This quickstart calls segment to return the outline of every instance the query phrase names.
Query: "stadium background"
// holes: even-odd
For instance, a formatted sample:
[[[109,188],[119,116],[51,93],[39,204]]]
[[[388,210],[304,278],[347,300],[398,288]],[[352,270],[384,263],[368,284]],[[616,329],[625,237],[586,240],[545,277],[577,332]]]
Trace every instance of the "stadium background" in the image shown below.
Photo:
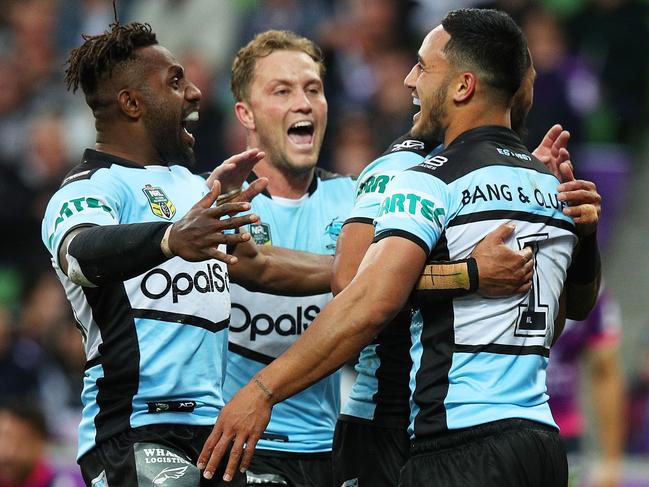
[[[185,67],[189,78],[202,89],[201,120],[193,131],[197,138],[198,170],[208,170],[245,145],[244,133],[233,116],[228,72],[233,53],[257,32],[270,28],[286,28],[315,39],[325,50],[327,69],[325,82],[329,108],[329,125],[320,165],[341,173],[357,173],[391,141],[409,128],[413,109],[409,92],[402,85],[423,36],[451,9],[466,6],[492,6],[511,12],[527,33],[537,72],[534,107],[529,117],[527,145],[534,148],[548,127],[557,121],[573,133],[570,145],[577,176],[595,180],[604,199],[600,235],[606,283],[621,306],[623,319],[622,363],[626,379],[628,432],[633,438],[624,465],[625,485],[649,485],[649,331],[647,269],[649,265],[649,210],[646,193],[649,182],[649,95],[649,2],[642,0],[547,0],[536,3],[523,0],[482,1],[453,0],[118,0],[119,19],[151,22],[161,44],[171,49]],[[18,400],[42,408],[50,433],[48,454],[53,462],[64,467],[73,465],[84,357],[69,307],[40,240],[40,221],[47,201],[69,168],[78,163],[83,148],[94,144],[94,123],[82,96],[66,93],[62,78],[68,51],[80,43],[80,33],[100,33],[114,20],[111,0],[0,0],[0,235],[0,402]],[[587,449],[592,459],[596,443],[591,433]],[[588,394],[584,394],[586,409],[590,417]]]

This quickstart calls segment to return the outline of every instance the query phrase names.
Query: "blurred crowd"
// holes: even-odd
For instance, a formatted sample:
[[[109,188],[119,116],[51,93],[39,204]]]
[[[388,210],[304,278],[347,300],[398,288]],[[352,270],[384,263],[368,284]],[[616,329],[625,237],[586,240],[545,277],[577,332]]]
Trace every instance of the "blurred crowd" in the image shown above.
[[[551,124],[560,123],[572,133],[570,147],[578,176],[595,180],[606,202],[600,233],[605,256],[629,177],[648,131],[649,87],[649,3],[643,0],[504,0],[498,1],[456,0],[118,0],[118,20],[150,22],[160,42],[171,50],[185,67],[187,75],[202,91],[200,121],[192,130],[196,136],[197,172],[211,170],[228,156],[245,148],[245,134],[234,116],[228,82],[232,55],[258,32],[271,28],[287,29],[314,39],[324,50],[326,62],[325,90],[329,104],[329,124],[320,165],[338,173],[356,174],[410,127],[413,110],[410,93],[403,86],[403,79],[412,66],[422,38],[451,9],[466,6],[495,7],[508,11],[525,30],[537,73],[534,106],[528,118],[527,146],[535,147]],[[68,93],[62,79],[69,50],[81,44],[81,34],[100,34],[115,18],[112,0],[1,0],[0,19],[0,219],[4,228],[0,250],[0,487],[18,485],[15,463],[26,460],[12,455],[2,425],[7,418],[24,423],[37,436],[63,447],[63,464],[72,462],[80,404],[79,396],[85,360],[72,313],[40,239],[40,223],[46,203],[69,169],[78,163],[83,149],[94,144],[93,118],[81,95]],[[646,359],[638,360],[638,372],[629,371],[626,381],[627,451],[649,457],[649,346]],[[20,417],[10,406],[16,402],[31,405],[35,414]]]

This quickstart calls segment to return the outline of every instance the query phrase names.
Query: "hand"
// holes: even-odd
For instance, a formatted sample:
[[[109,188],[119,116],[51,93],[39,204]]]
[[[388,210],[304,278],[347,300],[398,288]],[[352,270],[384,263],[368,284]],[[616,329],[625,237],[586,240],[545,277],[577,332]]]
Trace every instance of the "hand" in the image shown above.
[[[511,222],[502,225],[485,237],[474,249],[471,255],[477,262],[479,277],[479,294],[490,297],[501,297],[528,292],[531,287],[531,283],[534,266],[533,252],[528,246],[517,252],[504,243],[514,232],[515,227]]]
[[[561,125],[556,124],[549,129],[541,143],[532,153],[536,157],[562,182],[559,167],[562,162],[567,162],[572,166],[570,162],[570,155],[567,146],[570,136],[569,132],[563,129]]]
[[[571,165],[565,162],[559,165],[562,183],[558,187],[558,200],[566,203],[570,206],[563,208],[564,215],[572,217],[575,222],[577,234],[581,237],[591,235],[596,231],[601,213],[601,197],[597,191],[596,186],[593,182],[582,180],[576,180],[573,173]]]
[[[172,225],[169,236],[169,248],[172,253],[186,260],[195,262],[210,259],[216,259],[228,264],[235,264],[238,259],[217,249],[220,244],[233,245],[250,240],[250,233],[223,234],[223,230],[234,229],[258,221],[258,216],[251,214],[240,217],[222,218],[250,209],[250,202],[240,202],[228,203],[214,207],[213,205],[220,193],[220,183],[217,181],[206,195],[198,201],[184,217]]]
[[[214,182],[218,180],[221,184],[223,194],[235,190],[240,189],[248,177],[253,168],[259,161],[265,157],[265,153],[255,149],[250,149],[233,156],[227,159],[213,170],[207,180],[208,187],[213,187]]]
[[[212,432],[206,441],[200,454],[197,463],[198,468],[204,471],[204,478],[211,479],[227,450],[231,447],[228,461],[223,479],[229,482],[233,477],[236,469],[240,461],[240,471],[244,472],[248,467],[252,458],[256,444],[270,420],[273,405],[267,391],[262,390],[256,383],[252,382],[242,388],[221,411]]]

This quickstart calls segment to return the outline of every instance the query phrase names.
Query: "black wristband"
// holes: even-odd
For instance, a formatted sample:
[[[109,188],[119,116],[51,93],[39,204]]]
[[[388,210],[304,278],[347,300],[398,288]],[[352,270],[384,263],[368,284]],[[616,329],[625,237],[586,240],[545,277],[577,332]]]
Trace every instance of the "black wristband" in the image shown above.
[[[97,226],[84,230],[73,238],[67,250],[68,255],[76,260],[76,264],[83,275],[90,283],[98,286],[114,282],[121,282],[132,278],[145,272],[167,260],[160,245],[165,232],[170,223],[166,222],[156,223],[149,223]],[[71,275],[69,267],[67,275]]]
[[[593,233],[592,235],[581,237],[572,261],[567,273],[567,281],[573,284],[582,285],[591,283],[597,279],[601,272],[601,262],[596,233]]]

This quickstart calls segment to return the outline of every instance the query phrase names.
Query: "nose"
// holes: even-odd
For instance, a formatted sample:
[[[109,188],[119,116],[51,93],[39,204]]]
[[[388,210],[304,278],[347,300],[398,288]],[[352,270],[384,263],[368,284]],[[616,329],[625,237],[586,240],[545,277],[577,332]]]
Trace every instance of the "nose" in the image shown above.
[[[185,99],[192,103],[198,103],[203,95],[196,85],[188,81],[185,91]]]
[[[411,89],[415,89],[416,85],[416,78],[417,80],[416,71],[417,67],[416,65],[412,67],[412,68],[404,80],[404,86]]]
[[[312,106],[311,101],[305,91],[299,90],[296,95],[293,104],[293,110],[297,112],[310,113],[312,110]]]

